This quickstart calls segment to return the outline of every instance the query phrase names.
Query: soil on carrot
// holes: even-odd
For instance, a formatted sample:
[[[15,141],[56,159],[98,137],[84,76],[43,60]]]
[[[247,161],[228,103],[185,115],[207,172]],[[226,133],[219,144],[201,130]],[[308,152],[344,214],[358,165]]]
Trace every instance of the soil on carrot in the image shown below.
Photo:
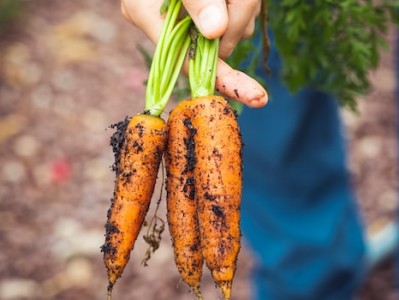
[[[184,139],[185,146],[187,151],[185,155],[186,161],[185,167],[183,171],[183,174],[193,171],[195,167],[197,161],[195,153],[195,141],[194,137],[196,133],[196,129],[193,126],[190,119],[186,118],[183,122],[188,131],[188,137]],[[187,179],[191,179],[190,180],[192,184],[194,179],[192,176]]]
[[[0,219],[2,223],[0,230],[0,299],[105,299],[108,282],[100,248],[104,241],[104,225],[114,187],[115,174],[112,166],[115,160],[109,141],[114,132],[108,125],[143,111],[145,89],[144,84],[148,74],[145,62],[136,46],[140,45],[151,52],[153,47],[143,34],[135,29],[123,19],[116,1],[73,0],[67,1],[37,0],[31,3],[26,2],[23,21],[0,39]],[[358,115],[342,112],[348,141],[349,165],[360,210],[366,225],[388,222],[395,217],[397,208],[397,152],[395,130],[396,109],[394,103],[394,58],[392,48],[384,56],[380,68],[372,76],[374,85],[370,94],[361,101]],[[152,256],[147,268],[140,265],[148,247],[141,233],[124,274],[114,288],[113,298],[122,300],[129,299],[186,300],[196,298],[182,282],[174,264],[172,245],[166,228],[158,250]],[[395,288],[393,264],[389,259],[369,276],[358,296],[358,300],[387,300],[399,298],[399,290]],[[240,253],[233,288],[233,299],[251,299],[250,271],[255,262],[249,248],[244,245]],[[210,274],[205,271],[201,287],[204,299],[215,299],[217,292]],[[158,215],[165,216],[165,203],[163,199]],[[390,45],[394,44],[394,31],[389,34]],[[158,199],[160,187],[156,187],[154,199]],[[118,146],[122,136],[114,136]]]
[[[110,125],[110,128],[116,129],[114,133],[112,135],[110,139],[110,145],[111,145],[115,160],[112,166],[112,169],[118,174],[120,158],[121,156],[122,147],[125,140],[126,132],[130,119],[131,118],[127,117],[124,120],[114,124]]]

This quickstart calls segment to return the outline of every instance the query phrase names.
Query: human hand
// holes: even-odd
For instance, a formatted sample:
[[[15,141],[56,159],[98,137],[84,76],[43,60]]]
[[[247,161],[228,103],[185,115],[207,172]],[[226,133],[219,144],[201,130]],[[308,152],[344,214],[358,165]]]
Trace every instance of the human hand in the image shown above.
[[[261,4],[260,0],[235,1],[215,0],[182,0],[183,5],[192,18],[194,22],[203,35],[208,38],[214,38],[221,37],[220,48],[220,57],[225,58],[231,54],[239,40],[250,36],[254,30],[255,18],[259,13]],[[242,72],[233,69],[221,59],[219,59],[217,68],[216,81],[216,89],[227,98],[237,100],[251,107],[262,107],[267,103],[268,95],[262,86],[252,78]],[[163,16],[160,15],[159,10],[164,0],[153,0],[149,1],[133,0],[121,0],[121,9],[124,16],[127,20],[140,29],[155,43],[158,41],[163,23]]]

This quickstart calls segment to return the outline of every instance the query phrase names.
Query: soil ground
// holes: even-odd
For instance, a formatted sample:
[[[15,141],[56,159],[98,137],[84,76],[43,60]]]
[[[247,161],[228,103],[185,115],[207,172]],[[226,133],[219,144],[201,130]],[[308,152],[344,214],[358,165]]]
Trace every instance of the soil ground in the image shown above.
[[[104,299],[107,282],[100,249],[104,239],[104,224],[114,185],[114,175],[109,167],[114,163],[109,138],[113,132],[108,126],[143,110],[145,81],[148,72],[136,45],[152,50],[152,46],[144,35],[121,18],[118,4],[114,1],[79,0],[63,1],[39,0],[30,2],[20,23],[10,31],[0,42],[0,299]],[[384,55],[379,69],[372,74],[373,89],[369,95],[362,99],[358,115],[342,111],[348,144],[350,170],[361,213],[367,226],[386,223],[394,218],[397,207],[397,152],[395,132],[396,109],[394,102],[394,60],[392,47]],[[114,299],[144,299],[171,300],[195,299],[181,281],[174,265],[169,236],[165,232],[160,249],[153,256],[147,268],[139,265],[146,248],[144,242],[138,241],[132,260],[114,291]],[[369,275],[358,297],[359,300],[386,300],[399,298],[394,282],[393,263],[389,260]],[[251,265],[255,264],[249,249],[243,245],[233,291],[236,299],[249,299],[251,294],[249,277]],[[217,294],[209,274],[205,273],[202,285],[205,299],[217,299]],[[394,32],[389,33],[390,45],[394,45]]]

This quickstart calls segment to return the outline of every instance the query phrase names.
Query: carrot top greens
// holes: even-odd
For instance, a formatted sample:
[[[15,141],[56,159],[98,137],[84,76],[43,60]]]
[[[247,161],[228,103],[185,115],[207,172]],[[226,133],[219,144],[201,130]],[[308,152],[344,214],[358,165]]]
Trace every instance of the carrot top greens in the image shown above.
[[[192,23],[191,19],[188,15],[179,21],[178,18],[182,5],[180,0],[166,0],[161,8],[161,13],[166,12],[165,22],[162,29],[159,41],[156,48],[150,70],[146,92],[146,97],[145,112],[154,116],[160,116],[165,108],[170,97],[184,61],[185,56],[190,45],[190,36],[187,34]]]
[[[202,96],[214,95],[216,76],[216,68],[218,56],[219,39],[209,40],[202,36],[193,24],[191,17],[186,14],[182,19],[178,19],[182,9],[182,4],[180,0],[165,0],[160,10],[161,14],[166,13],[165,22],[162,29],[159,41],[156,47],[152,61],[146,91],[146,99],[145,112],[154,116],[160,116],[164,109],[172,93],[177,80],[187,52],[189,53],[189,81],[192,99]]]
[[[216,77],[216,69],[218,56],[219,42],[219,38],[211,40],[207,39],[201,35],[195,27],[192,27],[190,34],[191,38],[191,45],[189,51],[189,81],[192,99],[199,97],[212,95],[214,94]]]

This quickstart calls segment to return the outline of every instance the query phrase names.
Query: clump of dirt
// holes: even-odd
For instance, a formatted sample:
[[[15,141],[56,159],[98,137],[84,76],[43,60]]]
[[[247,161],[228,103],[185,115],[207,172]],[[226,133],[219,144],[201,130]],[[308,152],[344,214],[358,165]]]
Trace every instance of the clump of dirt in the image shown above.
[[[112,148],[112,150],[114,154],[114,163],[112,166],[112,170],[116,172],[117,175],[119,172],[119,166],[121,155],[122,148],[125,141],[126,135],[126,131],[129,123],[131,119],[131,117],[126,117],[124,120],[114,124],[110,125],[109,127],[116,130],[112,135],[110,139],[110,144]]]

